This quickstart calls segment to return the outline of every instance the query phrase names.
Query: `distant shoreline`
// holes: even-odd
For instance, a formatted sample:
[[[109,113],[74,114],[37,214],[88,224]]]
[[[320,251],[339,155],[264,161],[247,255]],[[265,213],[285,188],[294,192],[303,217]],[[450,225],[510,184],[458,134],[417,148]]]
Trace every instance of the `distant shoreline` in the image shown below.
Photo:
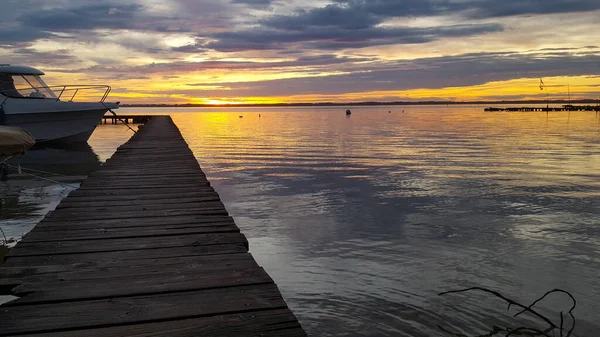
[[[585,99],[581,100],[573,100],[569,101],[561,100],[553,100],[549,101],[543,100],[527,100],[505,101],[474,101],[468,102],[446,101],[429,101],[407,102],[403,101],[391,102],[360,102],[338,103],[330,102],[308,103],[287,103],[265,104],[120,104],[121,107],[184,107],[275,107],[324,107],[331,106],[333,107],[340,106],[344,107],[349,106],[381,106],[404,105],[476,105],[527,104],[600,104],[600,99]]]

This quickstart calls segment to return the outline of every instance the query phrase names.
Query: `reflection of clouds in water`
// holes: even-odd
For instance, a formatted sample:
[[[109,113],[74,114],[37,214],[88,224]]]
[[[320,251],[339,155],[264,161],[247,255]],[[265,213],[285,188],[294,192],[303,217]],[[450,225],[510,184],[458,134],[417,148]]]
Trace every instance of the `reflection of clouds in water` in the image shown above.
[[[599,161],[593,153],[598,152],[597,132],[584,113],[571,118],[568,131],[557,113],[547,124],[543,114],[483,114],[478,107],[418,107],[405,114],[388,115],[377,108],[356,108],[350,120],[333,109],[314,111],[279,112],[275,109],[264,109],[262,120],[236,120],[236,113],[179,114],[175,119],[212,182],[245,234],[250,238],[252,252],[276,280],[293,310],[314,335],[397,335],[399,330],[410,336],[437,335],[436,325],[441,321],[470,334],[489,326],[512,321],[504,315],[505,307],[484,296],[439,299],[435,292],[474,284],[498,289],[526,302],[542,291],[561,286],[574,292],[580,301],[577,311],[582,335],[597,329],[592,322],[599,307],[587,294],[598,293],[598,242],[594,239],[599,211],[600,177],[593,169]]]
[[[11,181],[6,182],[7,186],[6,193],[2,198],[3,207],[1,211],[2,217],[0,224],[7,237],[19,238],[32,229],[47,213],[55,208],[58,204],[74,188],[49,183],[44,181],[37,180],[24,176],[16,180],[13,176]],[[79,186],[76,183],[74,187]]]

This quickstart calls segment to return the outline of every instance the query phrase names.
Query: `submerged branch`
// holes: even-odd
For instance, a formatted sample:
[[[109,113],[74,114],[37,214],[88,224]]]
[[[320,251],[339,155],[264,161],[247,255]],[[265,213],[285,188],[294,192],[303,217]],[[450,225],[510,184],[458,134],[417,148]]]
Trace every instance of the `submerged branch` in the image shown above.
[[[486,335],[479,336],[492,336],[501,332],[507,332],[506,337],[516,335],[541,336],[550,337],[549,333],[558,328],[561,337],[563,337],[564,327],[564,319],[562,310],[560,313],[560,321],[559,325],[554,322],[534,309],[534,306],[543,300],[549,295],[553,293],[563,293],[569,296],[573,303],[568,313],[572,321],[571,327],[567,333],[566,337],[570,337],[575,327],[575,319],[573,312],[577,304],[575,298],[567,291],[560,289],[554,289],[547,292],[527,306],[509,298],[496,291],[481,287],[472,287],[463,289],[447,291],[439,293],[438,296],[461,293],[472,291],[481,291],[490,294],[503,300],[508,303],[507,312],[513,305],[522,309],[512,317],[517,317],[522,314],[527,312],[545,322],[549,326],[544,331],[536,328],[524,327],[501,329],[495,327]],[[460,334],[455,334],[439,326],[443,332],[452,334],[456,336],[465,336]]]

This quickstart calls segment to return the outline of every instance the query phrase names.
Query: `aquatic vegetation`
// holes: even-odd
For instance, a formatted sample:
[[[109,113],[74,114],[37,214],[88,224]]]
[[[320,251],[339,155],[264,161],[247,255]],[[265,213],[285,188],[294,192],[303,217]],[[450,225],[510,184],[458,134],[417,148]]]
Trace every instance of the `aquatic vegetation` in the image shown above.
[[[543,329],[536,327],[520,326],[512,328],[511,327],[503,328],[494,326],[489,333],[477,337],[489,337],[502,334],[507,337],[510,336],[556,336],[555,332],[559,332],[559,337],[570,337],[575,327],[575,319],[573,312],[576,306],[577,302],[573,296],[567,291],[560,289],[554,289],[547,292],[527,306],[509,298],[496,291],[481,287],[472,287],[464,289],[447,291],[437,294],[440,296],[451,294],[463,293],[473,291],[481,291],[492,295],[508,303],[507,312],[513,306],[520,308],[521,310],[512,316],[515,318],[526,313],[538,320],[543,322],[547,327]],[[572,305],[566,314],[562,311],[560,313],[560,322],[557,323],[534,309],[535,305],[538,304],[550,295],[555,293],[562,293],[567,295],[572,301]],[[438,326],[443,332],[453,336],[466,337],[466,335],[452,332],[439,325]],[[565,320],[568,316],[570,322],[568,329],[565,326]]]

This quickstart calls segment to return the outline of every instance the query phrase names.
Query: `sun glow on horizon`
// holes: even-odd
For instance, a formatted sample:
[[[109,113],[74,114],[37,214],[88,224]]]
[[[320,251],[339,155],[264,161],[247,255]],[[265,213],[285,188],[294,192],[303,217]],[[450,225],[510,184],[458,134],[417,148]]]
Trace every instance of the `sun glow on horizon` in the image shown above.
[[[544,77],[545,87],[543,91],[539,89],[539,78],[522,78],[503,81],[495,81],[479,85],[458,87],[451,87],[431,89],[427,88],[404,90],[385,90],[352,92],[337,94],[323,94],[319,93],[281,96],[236,96],[236,90],[217,86],[210,86],[203,88],[194,88],[199,93],[203,91],[210,92],[215,90],[228,95],[214,96],[198,96],[195,92],[175,93],[173,89],[181,86],[174,86],[170,88],[139,88],[135,91],[124,90],[113,92],[110,97],[114,100],[120,100],[124,103],[133,104],[198,104],[221,105],[257,104],[310,103],[326,102],[343,103],[373,101],[387,102],[400,101],[451,101],[460,102],[483,101],[520,100],[542,100],[546,99],[555,100],[600,99],[600,78],[592,76],[579,76],[575,77]]]

